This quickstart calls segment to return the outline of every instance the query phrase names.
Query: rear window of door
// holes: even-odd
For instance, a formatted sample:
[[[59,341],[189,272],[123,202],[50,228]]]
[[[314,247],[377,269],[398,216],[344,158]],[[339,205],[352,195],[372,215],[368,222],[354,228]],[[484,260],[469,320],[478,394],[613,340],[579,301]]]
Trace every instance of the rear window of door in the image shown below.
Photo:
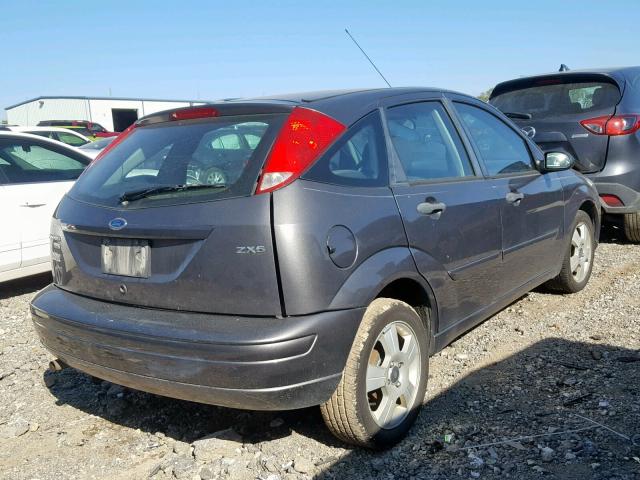
[[[39,145],[26,141],[19,142],[5,141],[0,143],[0,168],[10,184],[31,183],[76,180],[89,162],[55,150],[48,146]]]
[[[612,110],[621,98],[617,86],[608,82],[576,82],[574,83],[562,83],[542,85],[523,85],[523,87],[495,95],[489,102],[505,113],[519,113],[530,114],[533,119],[544,119],[558,116],[575,115],[604,110]]]
[[[342,185],[372,187],[388,185],[388,167],[384,142],[384,137],[378,112],[376,111],[356,123],[302,178],[327,183]]]
[[[476,147],[489,176],[529,173],[535,171],[532,158],[524,139],[519,136],[513,129],[501,120],[484,109],[467,104],[455,102],[455,107],[472,140]]]
[[[387,124],[392,142],[409,182],[430,181],[441,179],[466,177],[475,176],[470,160],[459,136],[446,111],[440,102],[431,101],[404,105],[389,108],[387,112]]]

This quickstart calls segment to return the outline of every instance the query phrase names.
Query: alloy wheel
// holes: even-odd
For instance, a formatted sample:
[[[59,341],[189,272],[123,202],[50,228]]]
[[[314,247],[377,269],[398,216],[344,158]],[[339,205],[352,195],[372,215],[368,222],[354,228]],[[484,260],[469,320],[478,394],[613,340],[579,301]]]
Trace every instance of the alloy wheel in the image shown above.
[[[374,420],[379,427],[385,429],[392,429],[401,423],[409,413],[411,407],[414,403],[422,371],[420,347],[413,329],[406,322],[396,321],[387,325],[378,336],[370,354],[366,374],[366,390],[370,411]]]
[[[570,267],[574,280],[579,283],[585,279],[591,268],[592,252],[592,243],[589,229],[585,223],[581,222],[575,228],[571,241]]]

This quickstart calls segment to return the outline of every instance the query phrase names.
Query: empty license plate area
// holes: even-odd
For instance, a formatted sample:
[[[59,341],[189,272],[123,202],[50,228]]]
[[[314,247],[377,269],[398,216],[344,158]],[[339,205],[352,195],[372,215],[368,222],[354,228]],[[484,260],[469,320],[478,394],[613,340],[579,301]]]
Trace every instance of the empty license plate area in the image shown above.
[[[148,240],[124,239],[116,239],[111,238],[103,240],[101,247],[101,259],[102,271],[107,274],[141,278],[148,278],[150,275],[150,248]]]

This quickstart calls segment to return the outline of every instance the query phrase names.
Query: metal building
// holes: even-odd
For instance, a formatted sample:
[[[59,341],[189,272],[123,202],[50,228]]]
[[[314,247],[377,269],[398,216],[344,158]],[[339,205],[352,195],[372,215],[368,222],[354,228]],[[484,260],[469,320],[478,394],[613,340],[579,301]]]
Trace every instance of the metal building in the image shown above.
[[[85,120],[97,123],[111,131],[122,131],[137,119],[145,115],[168,109],[205,103],[203,101],[189,100],[168,100],[112,97],[51,96],[41,96],[5,108],[8,123],[23,126],[34,126],[44,120]]]

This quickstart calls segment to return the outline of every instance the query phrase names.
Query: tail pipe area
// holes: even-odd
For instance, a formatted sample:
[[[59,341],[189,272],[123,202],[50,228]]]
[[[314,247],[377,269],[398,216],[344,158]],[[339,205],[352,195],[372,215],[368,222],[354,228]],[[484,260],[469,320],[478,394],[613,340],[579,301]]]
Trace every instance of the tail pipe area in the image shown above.
[[[49,370],[52,372],[59,372],[64,369],[68,367],[62,360],[58,359],[54,359],[49,362]]]

